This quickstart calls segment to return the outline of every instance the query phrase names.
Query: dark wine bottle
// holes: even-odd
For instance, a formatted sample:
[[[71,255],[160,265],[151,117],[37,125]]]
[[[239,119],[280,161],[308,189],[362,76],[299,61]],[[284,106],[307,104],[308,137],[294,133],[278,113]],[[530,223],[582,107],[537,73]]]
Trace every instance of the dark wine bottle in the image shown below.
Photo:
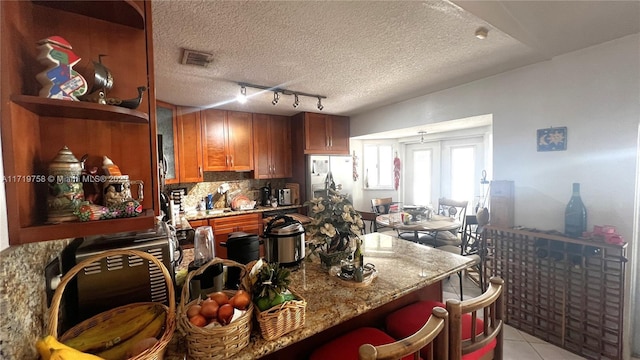
[[[573,183],[573,191],[572,196],[565,210],[565,235],[569,237],[577,238],[581,237],[583,232],[586,231],[587,219],[587,214],[586,209],[580,197],[580,183]]]

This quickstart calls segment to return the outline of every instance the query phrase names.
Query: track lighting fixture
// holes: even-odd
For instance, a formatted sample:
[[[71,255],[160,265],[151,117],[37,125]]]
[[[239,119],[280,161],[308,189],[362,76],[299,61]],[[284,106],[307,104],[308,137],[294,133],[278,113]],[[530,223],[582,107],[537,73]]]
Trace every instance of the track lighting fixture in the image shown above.
[[[247,102],[246,93],[246,87],[241,85],[240,93],[237,97],[236,99],[239,103],[243,104]]]
[[[422,131],[418,131],[418,134],[420,134],[420,143],[424,143],[425,142],[424,137],[424,135],[428,132],[420,130]]]
[[[274,93],[272,103],[275,107],[280,99],[280,95],[293,95],[294,97],[293,107],[296,108],[300,105],[299,96],[313,97],[318,99],[317,105],[317,109],[321,111],[324,109],[321,100],[326,98],[326,96],[295,91],[290,90],[282,88],[276,86],[272,87],[258,85],[246,83],[237,83],[241,87],[240,92],[236,100],[241,103],[245,103],[247,99],[246,92],[246,88],[249,87],[262,90],[271,91]]]

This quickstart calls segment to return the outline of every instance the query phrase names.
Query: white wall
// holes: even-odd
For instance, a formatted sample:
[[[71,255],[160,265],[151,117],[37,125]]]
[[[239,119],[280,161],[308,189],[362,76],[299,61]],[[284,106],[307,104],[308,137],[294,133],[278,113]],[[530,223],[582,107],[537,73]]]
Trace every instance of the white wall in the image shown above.
[[[551,60],[351,117],[351,136],[419,125],[428,122],[438,122],[484,114],[493,114],[493,180],[514,180],[516,195],[515,220],[517,225],[562,231],[564,209],[571,195],[571,183],[580,182],[582,198],[587,208],[589,229],[595,224],[608,224],[616,226],[627,242],[633,242],[634,209],[638,126],[640,119],[640,35],[636,34],[558,57]],[[560,152],[536,152],[536,130],[552,126],[568,126],[567,150]],[[636,331],[635,348],[640,353],[640,331]],[[640,325],[640,315],[635,321]]]
[[[582,197],[587,207],[589,224],[614,224],[626,239],[631,239],[632,233],[637,130],[640,111],[640,82],[638,44],[638,34],[598,46],[565,55],[549,61],[351,117],[351,135],[353,136],[484,114],[493,114],[493,179],[515,180],[517,198],[516,211],[516,223],[520,225],[562,230],[564,209],[571,195],[571,182],[582,183]],[[536,130],[551,126],[568,126],[568,150],[559,152],[536,152]]]

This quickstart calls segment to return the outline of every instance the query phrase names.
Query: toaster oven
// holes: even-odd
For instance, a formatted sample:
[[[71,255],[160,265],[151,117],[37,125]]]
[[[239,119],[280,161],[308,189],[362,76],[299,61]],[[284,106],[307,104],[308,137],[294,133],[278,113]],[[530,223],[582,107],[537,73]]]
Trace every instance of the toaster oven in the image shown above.
[[[79,271],[64,291],[63,323],[70,326],[99,313],[120,306],[135,302],[158,302],[168,305],[168,291],[162,271],[153,263],[136,256],[120,255],[101,259]],[[141,232],[115,234],[74,239],[62,252],[60,258],[60,265],[63,275],[78,263],[105,250],[121,249],[136,250],[154,255],[169,271],[175,286],[175,267],[181,260],[181,254],[175,259],[175,252],[180,250],[173,234],[166,224],[161,223],[158,227]]]

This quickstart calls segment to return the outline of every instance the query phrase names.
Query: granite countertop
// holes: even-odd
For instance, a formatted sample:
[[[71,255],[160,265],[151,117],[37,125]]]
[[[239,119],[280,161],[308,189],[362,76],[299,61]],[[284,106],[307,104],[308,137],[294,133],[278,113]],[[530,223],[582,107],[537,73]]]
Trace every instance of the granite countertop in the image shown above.
[[[189,221],[223,217],[255,213],[260,213],[272,211],[277,211],[291,209],[297,209],[303,206],[301,205],[288,205],[286,206],[271,207],[267,206],[258,206],[254,209],[244,210],[219,209],[209,210],[202,210],[191,212],[185,213],[184,218]]]
[[[387,303],[418,289],[434,284],[469,266],[471,259],[379,233],[364,235],[364,263],[373,263],[378,271],[378,275],[369,286],[356,288],[344,285],[341,280],[323,270],[316,258],[312,262],[304,261],[298,270],[292,271],[292,282],[291,287],[307,301],[305,325],[275,340],[267,341],[262,338],[258,327],[254,326],[249,345],[232,358],[237,359],[254,359],[264,356]],[[184,339],[177,329],[173,340],[167,349],[166,360],[183,359],[186,352]]]

